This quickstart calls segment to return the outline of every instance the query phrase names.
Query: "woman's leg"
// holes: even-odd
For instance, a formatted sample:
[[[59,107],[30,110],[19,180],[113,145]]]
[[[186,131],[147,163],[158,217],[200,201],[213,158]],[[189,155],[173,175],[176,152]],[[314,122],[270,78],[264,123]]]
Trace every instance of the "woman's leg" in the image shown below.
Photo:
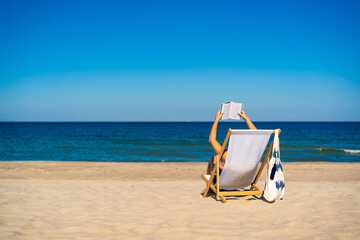
[[[212,173],[211,172],[215,166],[216,162],[216,155],[214,156],[212,156],[209,161],[208,163],[207,172],[208,175]],[[224,165],[225,164],[221,161],[220,160],[219,168],[222,169],[223,169]]]
[[[214,169],[216,162],[216,155],[214,156],[212,156],[209,161],[208,164],[207,171],[207,175],[210,175],[212,170]],[[220,164],[219,166],[220,170],[222,170],[224,166],[223,162],[221,161],[220,160]],[[202,192],[203,194],[205,191],[205,189],[203,189]]]
[[[216,156],[212,156],[209,161],[208,163],[207,172],[208,175],[212,173],[211,172],[213,169],[215,165],[216,161]]]

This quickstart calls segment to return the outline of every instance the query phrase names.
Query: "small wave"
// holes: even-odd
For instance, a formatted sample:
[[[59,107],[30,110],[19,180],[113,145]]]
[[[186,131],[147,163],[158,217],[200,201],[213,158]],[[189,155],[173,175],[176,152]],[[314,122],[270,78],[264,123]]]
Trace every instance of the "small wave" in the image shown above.
[[[315,150],[327,153],[342,153],[353,154],[357,155],[360,154],[360,150],[346,149],[339,149],[323,147],[319,147],[321,148],[318,148]]]
[[[360,150],[355,150],[347,149],[343,149],[345,153],[346,152],[352,154],[360,154]]]

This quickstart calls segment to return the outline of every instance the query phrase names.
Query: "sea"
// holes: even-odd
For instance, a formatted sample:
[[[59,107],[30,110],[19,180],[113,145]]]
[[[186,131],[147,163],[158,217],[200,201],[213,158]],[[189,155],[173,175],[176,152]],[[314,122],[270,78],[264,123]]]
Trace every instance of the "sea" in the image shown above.
[[[0,122],[0,161],[87,161],[98,162],[207,162],[214,153],[212,148],[208,141],[209,134],[212,126],[212,122]],[[280,143],[281,161],[286,162],[360,162],[360,122],[253,122],[258,129],[281,129]],[[236,129],[247,129],[245,122],[220,122],[218,128],[217,139],[221,144],[229,128]]]

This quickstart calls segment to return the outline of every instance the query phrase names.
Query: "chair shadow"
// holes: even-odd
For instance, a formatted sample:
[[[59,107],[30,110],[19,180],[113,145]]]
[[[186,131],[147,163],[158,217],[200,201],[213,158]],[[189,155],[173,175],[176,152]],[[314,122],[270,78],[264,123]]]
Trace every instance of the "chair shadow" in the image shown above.
[[[263,196],[250,195],[247,195],[243,196],[232,196],[226,197],[226,200],[231,201],[257,201],[261,200],[264,202],[272,204],[274,202],[270,202],[266,200]],[[221,199],[216,197],[216,193],[215,193],[210,189],[207,195],[207,197],[211,197],[215,200],[219,202],[219,201],[222,202]],[[202,196],[205,194],[201,192],[200,195]],[[222,191],[224,191],[223,189]]]

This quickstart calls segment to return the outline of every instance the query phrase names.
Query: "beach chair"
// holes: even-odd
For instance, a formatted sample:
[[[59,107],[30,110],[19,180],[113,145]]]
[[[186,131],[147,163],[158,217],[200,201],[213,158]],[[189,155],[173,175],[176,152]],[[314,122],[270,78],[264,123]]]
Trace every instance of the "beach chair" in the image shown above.
[[[261,158],[269,141],[271,134],[276,132],[273,130],[235,130],[229,129],[220,152],[216,157],[216,161],[215,166],[210,175],[200,175],[207,185],[203,197],[207,196],[210,189],[215,193],[217,198],[220,198],[222,202],[227,202],[226,197],[252,195],[263,195],[263,191],[256,184],[266,164],[268,163],[273,144],[272,142],[262,162],[261,163]],[[229,143],[227,155],[224,167],[219,177],[219,164],[229,140]],[[244,189],[249,186],[251,187],[248,189]]]

